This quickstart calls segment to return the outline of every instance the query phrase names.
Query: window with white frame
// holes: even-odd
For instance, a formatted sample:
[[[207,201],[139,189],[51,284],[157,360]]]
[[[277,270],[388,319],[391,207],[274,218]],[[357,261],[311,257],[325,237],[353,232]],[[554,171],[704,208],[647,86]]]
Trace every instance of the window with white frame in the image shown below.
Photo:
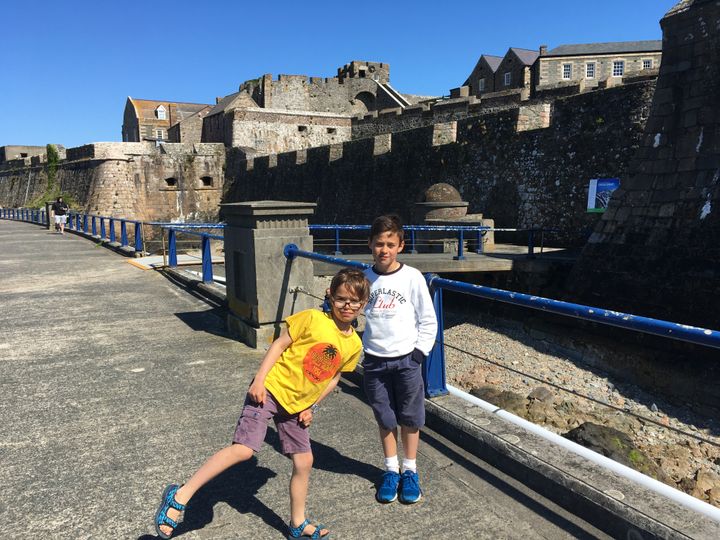
[[[572,73],[572,64],[568,63],[564,63],[563,65],[562,63],[562,79],[567,80],[571,79]]]
[[[163,130],[159,129],[157,130],[156,131],[156,137],[158,140],[162,140],[164,137],[164,135]]]
[[[642,62],[642,68],[643,70],[652,69],[653,65],[653,60],[651,59],[643,59]]]
[[[511,72],[508,72],[504,73],[504,86],[510,86],[510,85],[512,81],[512,74]]]
[[[612,76],[615,77],[622,77],[624,74],[624,68],[625,62],[622,60],[615,60],[614,62],[613,60]]]
[[[478,80],[478,91],[481,92],[485,91],[485,78],[482,78]]]
[[[166,118],[166,111],[165,106],[161,105],[156,108],[156,117],[161,120],[165,120]]]
[[[595,74],[596,64],[593,62],[588,62],[586,65],[586,78],[590,79],[595,78]]]

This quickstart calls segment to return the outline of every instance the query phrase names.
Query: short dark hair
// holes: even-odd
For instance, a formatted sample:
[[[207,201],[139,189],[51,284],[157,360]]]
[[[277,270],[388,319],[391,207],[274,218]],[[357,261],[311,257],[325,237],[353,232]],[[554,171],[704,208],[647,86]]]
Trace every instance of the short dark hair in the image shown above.
[[[330,294],[334,295],[339,287],[343,285],[355,294],[362,302],[367,301],[370,290],[370,284],[362,271],[357,269],[349,268],[344,268],[336,273],[333,278],[330,285]]]
[[[395,214],[386,214],[378,217],[373,221],[370,232],[370,240],[371,240],[383,233],[388,232],[397,234],[401,242],[404,241],[404,232],[401,220],[399,216]]]

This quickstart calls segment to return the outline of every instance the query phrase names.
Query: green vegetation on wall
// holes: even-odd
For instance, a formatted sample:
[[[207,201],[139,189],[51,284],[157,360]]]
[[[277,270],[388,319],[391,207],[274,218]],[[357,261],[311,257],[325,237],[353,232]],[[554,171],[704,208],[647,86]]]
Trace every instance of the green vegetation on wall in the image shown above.
[[[47,179],[47,184],[43,193],[29,202],[27,206],[31,208],[39,208],[44,207],[47,202],[55,201],[58,197],[62,196],[65,202],[71,207],[75,206],[75,199],[70,195],[61,191],[60,186],[57,180],[57,172],[60,159],[56,146],[52,144],[46,144],[46,154],[47,158],[45,167],[45,171]]]

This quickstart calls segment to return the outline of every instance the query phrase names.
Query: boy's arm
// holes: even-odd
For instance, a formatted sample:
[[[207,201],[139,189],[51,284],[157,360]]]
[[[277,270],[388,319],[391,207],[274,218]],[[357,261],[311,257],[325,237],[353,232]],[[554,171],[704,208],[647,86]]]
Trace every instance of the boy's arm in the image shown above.
[[[286,327],[277,339],[273,342],[264,356],[262,361],[248,391],[248,395],[253,402],[263,404],[266,397],[266,390],[264,384],[265,379],[268,373],[284,351],[291,345],[293,341]]]
[[[326,387],[321,393],[313,406],[317,405],[330,393],[334,390],[338,383],[342,373],[338,371]],[[312,407],[302,411],[298,415],[298,420],[300,424],[306,427],[310,425],[313,417]]]
[[[438,326],[435,310],[426,282],[421,275],[421,281],[415,283],[415,292],[413,300],[416,314],[418,334],[417,341],[415,347],[427,356],[433,348],[437,336]]]

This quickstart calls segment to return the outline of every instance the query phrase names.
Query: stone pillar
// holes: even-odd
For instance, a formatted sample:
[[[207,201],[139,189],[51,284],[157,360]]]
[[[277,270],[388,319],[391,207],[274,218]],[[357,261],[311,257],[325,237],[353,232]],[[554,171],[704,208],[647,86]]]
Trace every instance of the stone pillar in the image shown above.
[[[221,210],[226,222],[224,235],[227,299],[230,312],[228,316],[228,327],[231,334],[253,348],[265,348],[277,337],[283,320],[292,313],[312,307],[317,302],[308,295],[289,292],[299,286],[307,291],[312,290],[313,264],[309,259],[297,258],[289,262],[282,253],[285,244],[294,243],[302,250],[313,251],[313,243],[308,227],[308,217],[313,214],[316,204],[312,203],[281,201],[253,201],[247,202],[221,204]]]

